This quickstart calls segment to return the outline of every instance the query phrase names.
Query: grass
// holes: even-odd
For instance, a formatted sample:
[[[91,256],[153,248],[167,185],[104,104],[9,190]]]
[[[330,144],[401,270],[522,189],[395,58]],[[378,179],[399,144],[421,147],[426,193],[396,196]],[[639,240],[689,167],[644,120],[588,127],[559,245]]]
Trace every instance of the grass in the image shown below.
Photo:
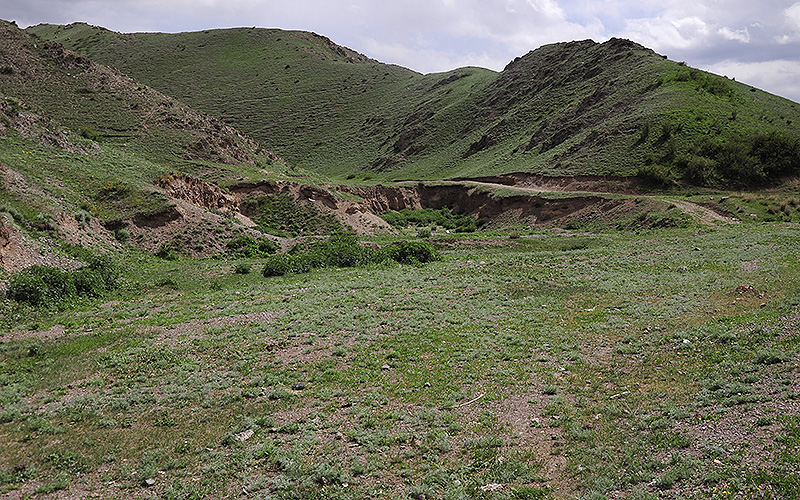
[[[132,254],[124,288],[108,299],[49,314],[5,301],[0,428],[8,440],[0,465],[3,492],[46,493],[81,488],[113,495],[155,494],[170,497],[257,495],[276,497],[483,497],[504,494],[519,498],[601,497],[617,491],[647,499],[666,492],[689,499],[735,494],[790,495],[797,456],[795,414],[768,413],[791,400],[797,376],[797,229],[787,224],[701,233],[667,228],[638,235],[613,231],[590,236],[505,239],[501,247],[447,246],[443,261],[414,266],[386,263],[361,268],[327,269],[266,279],[256,272],[234,273],[233,265],[251,260],[164,261]],[[755,431],[756,441],[720,431],[730,427]],[[763,297],[736,292],[742,283],[756,283]],[[26,334],[55,327],[65,332],[55,338]],[[171,288],[158,284],[171,277]]]
[[[615,39],[605,44],[580,42],[546,45],[514,61],[502,73],[476,68],[464,68],[423,76],[407,69],[367,60],[345,48],[337,52],[326,39],[306,32],[245,28],[174,34],[152,33],[121,34],[81,24],[67,26],[43,25],[27,30],[47,39],[56,40],[102,63],[114,66],[161,91],[227,121],[302,169],[341,179],[394,181],[494,175],[520,171],[554,175],[636,175],[637,171],[655,173],[659,182],[683,177],[700,184],[751,183],[722,152],[729,144],[740,145],[778,131],[794,145],[800,136],[800,115],[796,104],[742,84],[668,60],[640,46]],[[237,95],[236,101],[219,98],[223,95]]]

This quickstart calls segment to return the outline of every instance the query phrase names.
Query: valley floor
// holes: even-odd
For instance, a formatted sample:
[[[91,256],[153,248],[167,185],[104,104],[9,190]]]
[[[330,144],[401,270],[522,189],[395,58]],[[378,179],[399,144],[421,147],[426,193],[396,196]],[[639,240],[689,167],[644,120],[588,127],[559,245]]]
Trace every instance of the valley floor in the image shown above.
[[[137,253],[126,258],[126,286],[114,297],[56,313],[8,306],[0,338],[0,490],[5,498],[715,498],[797,498],[800,487],[800,262],[800,227],[789,222],[758,225],[595,233],[550,231],[510,238],[506,235],[433,236],[445,260],[418,266],[384,264],[264,278],[258,260],[160,260]]]

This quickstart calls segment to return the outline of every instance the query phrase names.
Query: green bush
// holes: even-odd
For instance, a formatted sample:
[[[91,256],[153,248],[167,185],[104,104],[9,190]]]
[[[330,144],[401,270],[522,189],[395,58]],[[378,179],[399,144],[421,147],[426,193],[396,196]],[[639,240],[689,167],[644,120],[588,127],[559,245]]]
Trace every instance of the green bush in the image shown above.
[[[114,231],[114,235],[115,239],[121,243],[123,243],[127,241],[130,237],[130,233],[127,229],[123,228],[119,228]]]
[[[241,264],[237,264],[234,268],[234,273],[237,274],[249,274],[251,271],[251,266],[248,264],[239,263]]]
[[[314,263],[316,267],[353,267],[362,266],[374,261],[374,249],[360,245],[354,236],[346,235],[334,235],[326,241],[321,241],[314,244],[307,252]]]
[[[406,209],[384,213],[381,217],[388,223],[395,227],[420,226],[439,226],[446,229],[458,232],[474,232],[480,224],[475,218],[461,214],[454,214],[449,208],[443,208],[439,209],[422,209],[416,210]]]
[[[105,291],[105,288],[102,276],[98,271],[86,267],[73,272],[73,279],[77,295],[95,298],[103,295]]]
[[[59,308],[66,306],[80,298],[94,298],[102,296],[107,292],[118,288],[120,279],[118,270],[109,257],[90,255],[87,259],[87,265],[73,272],[68,272],[49,266],[32,266],[21,271],[12,276],[9,281],[8,294],[9,298],[21,303],[26,303],[34,307]]]
[[[655,188],[665,189],[676,185],[676,183],[669,168],[661,165],[654,165],[656,164],[643,166],[637,171],[636,176],[644,185]]]
[[[73,300],[77,297],[77,291],[72,274],[53,267],[35,265],[21,271],[10,278],[8,288],[8,297],[15,301],[27,303],[35,307],[56,307]]]
[[[288,255],[282,254],[280,255],[272,255],[266,258],[264,262],[264,267],[262,273],[264,277],[281,276],[292,271],[291,264],[290,265],[291,257]]]
[[[267,239],[258,240],[250,236],[244,235],[238,235],[229,241],[226,246],[230,255],[239,258],[261,258],[275,253],[278,249],[278,245],[272,241]]]
[[[155,256],[167,260],[172,261],[176,261],[180,259],[180,254],[183,250],[182,245],[179,243],[174,241],[172,242],[163,242],[155,253]]]
[[[416,265],[441,259],[440,255],[430,243],[423,241],[415,241],[396,243],[377,251],[370,247],[360,245],[355,237],[347,235],[335,235],[324,241],[309,243],[297,244],[288,254],[278,255],[270,255],[265,261],[262,273],[265,277],[278,276],[290,273],[305,273],[317,268],[332,267],[357,267],[392,259],[400,263]]]
[[[380,254],[386,258],[405,264],[420,264],[434,261],[441,260],[441,256],[429,242],[423,241],[407,241],[391,245],[382,249]]]

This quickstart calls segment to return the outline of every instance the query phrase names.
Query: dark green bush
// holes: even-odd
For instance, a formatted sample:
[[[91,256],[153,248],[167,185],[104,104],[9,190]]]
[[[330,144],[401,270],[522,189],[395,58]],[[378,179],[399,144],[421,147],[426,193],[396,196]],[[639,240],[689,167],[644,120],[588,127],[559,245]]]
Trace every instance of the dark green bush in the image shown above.
[[[239,263],[234,268],[234,273],[237,274],[249,274],[251,271],[251,267],[249,264]]]
[[[94,298],[102,296],[106,290],[103,278],[100,272],[89,267],[85,267],[74,272],[73,277],[75,287],[77,295]]]
[[[102,281],[102,286],[105,291],[110,291],[118,288],[120,284],[120,272],[118,267],[110,256],[102,255],[91,255],[85,260],[89,269],[96,272]]]
[[[422,209],[416,210],[406,209],[384,213],[381,217],[388,223],[394,227],[421,226],[437,226],[458,232],[473,232],[477,229],[479,224],[477,220],[472,217],[461,214],[454,214],[449,208],[442,208],[440,209]]]
[[[183,249],[181,244],[177,242],[173,241],[174,242],[165,242],[160,245],[159,249],[155,252],[155,256],[167,260],[172,261],[176,261],[180,259],[180,254]]]
[[[273,254],[278,250],[278,245],[272,241],[267,239],[258,240],[250,236],[244,235],[238,235],[229,241],[226,246],[230,255],[234,257],[243,258],[259,258]]]
[[[77,291],[72,274],[53,267],[35,265],[21,271],[10,278],[8,288],[8,297],[18,302],[23,302],[36,307],[56,307],[77,298]]]
[[[316,243],[309,249],[307,253],[312,255],[317,267],[353,267],[365,265],[374,260],[374,249],[360,245],[354,236],[346,235],[334,235],[326,241],[321,241]]]
[[[674,186],[676,183],[669,168],[661,165],[654,164],[652,165],[647,165],[638,169],[636,176],[643,184],[650,187],[664,189]]]
[[[292,271],[291,264],[290,265],[291,257],[288,255],[282,254],[280,255],[271,255],[266,258],[264,262],[264,267],[262,273],[265,277],[281,276]]]
[[[55,308],[65,307],[79,298],[94,298],[102,296],[107,292],[119,288],[119,273],[117,268],[109,257],[89,254],[87,258],[87,265],[73,272],[67,272],[50,266],[31,266],[12,276],[9,282],[8,297],[20,303],[26,303],[34,307]]]
[[[405,264],[411,264],[415,265],[434,261],[442,259],[439,254],[431,244],[425,241],[407,241],[394,244],[381,249],[380,254],[386,258]]]
[[[416,265],[441,259],[440,255],[430,243],[423,241],[415,241],[396,243],[378,251],[366,246],[360,245],[354,236],[336,235],[325,241],[310,243],[298,244],[288,254],[267,256],[262,274],[266,277],[283,275],[289,273],[305,273],[317,268],[332,267],[357,267],[388,260],[393,260],[400,263]]]

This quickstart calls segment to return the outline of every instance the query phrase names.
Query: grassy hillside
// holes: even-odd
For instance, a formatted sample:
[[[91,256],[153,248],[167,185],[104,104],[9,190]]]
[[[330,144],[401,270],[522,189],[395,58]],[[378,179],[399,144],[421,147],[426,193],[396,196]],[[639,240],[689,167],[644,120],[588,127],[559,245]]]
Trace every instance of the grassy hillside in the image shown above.
[[[279,174],[287,168],[280,158],[262,149],[255,141],[213,117],[189,107],[107,67],[96,64],[54,42],[43,41],[9,23],[0,23],[2,46],[0,53],[0,213],[9,216],[18,228],[57,246],[62,242],[97,247],[104,251],[121,249],[115,235],[127,238],[129,228],[139,246],[157,246],[159,242],[149,235],[152,223],[147,218],[171,214],[172,219],[190,216],[175,211],[176,199],[165,187],[168,181],[185,174],[223,185]],[[209,250],[225,241],[217,235]]]
[[[40,25],[29,31],[63,43],[89,57],[112,66],[190,104],[228,121],[296,164],[333,176],[364,176],[388,179],[491,175],[519,171],[556,175],[583,174],[633,175],[640,171],[660,182],[678,179],[706,185],[754,184],[785,173],[797,173],[799,161],[800,105],[736,82],[670,61],[635,43],[616,39],[602,44],[586,41],[545,45],[510,63],[502,73],[468,67],[441,74],[421,75],[399,67],[378,63],[315,34],[250,28],[174,34],[121,34],[83,24],[65,26]],[[764,137],[775,139],[766,147],[773,152],[763,152]]]

